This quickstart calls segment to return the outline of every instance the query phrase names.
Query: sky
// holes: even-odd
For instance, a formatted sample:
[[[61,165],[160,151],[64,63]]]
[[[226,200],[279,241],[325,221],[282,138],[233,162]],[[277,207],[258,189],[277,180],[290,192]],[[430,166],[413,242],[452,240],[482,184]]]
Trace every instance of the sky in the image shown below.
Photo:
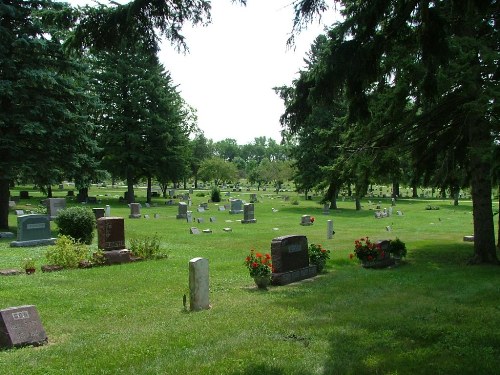
[[[171,74],[173,80],[185,101],[197,111],[198,125],[206,137],[216,142],[228,138],[235,139],[239,145],[250,143],[256,138],[264,136],[280,143],[282,130],[279,120],[284,111],[284,103],[274,91],[273,87],[291,84],[298,75],[299,70],[305,66],[304,59],[313,41],[323,30],[323,25],[317,20],[296,37],[295,49],[287,49],[286,42],[293,27],[293,0],[247,0],[247,6],[236,5],[229,0],[212,0],[212,23],[205,27],[187,25],[182,29],[189,49],[187,54],[179,53],[165,40],[159,54],[160,61]],[[322,16],[323,23],[328,25],[335,20],[335,12],[330,10]],[[72,4],[82,4],[88,0],[70,0]]]

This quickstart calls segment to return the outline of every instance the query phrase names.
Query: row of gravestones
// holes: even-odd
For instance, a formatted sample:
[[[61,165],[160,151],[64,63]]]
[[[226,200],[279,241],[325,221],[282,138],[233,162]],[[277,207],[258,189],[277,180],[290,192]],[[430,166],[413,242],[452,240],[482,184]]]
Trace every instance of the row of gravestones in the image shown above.
[[[273,264],[272,285],[284,285],[297,281],[316,276],[317,270],[315,265],[309,265],[307,238],[304,236],[290,235],[273,239],[271,245],[271,255]],[[48,337],[43,327],[38,313],[34,305],[24,305],[26,306],[11,307],[0,310],[0,348],[9,348],[30,345],[42,345],[48,342]],[[204,258],[194,258],[189,261],[189,275],[190,307],[192,311],[201,310],[210,308],[209,293],[209,277],[208,260]],[[98,220],[99,247],[106,253],[125,251],[124,230],[124,218],[113,218],[102,218]]]

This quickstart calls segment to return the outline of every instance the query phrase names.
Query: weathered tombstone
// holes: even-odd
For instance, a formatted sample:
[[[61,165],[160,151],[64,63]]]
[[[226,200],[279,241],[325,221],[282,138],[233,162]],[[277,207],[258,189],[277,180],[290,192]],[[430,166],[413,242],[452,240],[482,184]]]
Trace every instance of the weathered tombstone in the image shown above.
[[[399,210],[397,212],[397,216],[403,216],[403,212]]]
[[[131,261],[131,252],[125,248],[124,222],[124,218],[120,217],[102,217],[97,220],[98,244],[98,248],[104,252],[103,254],[107,264],[117,264],[126,263]]]
[[[201,217],[197,218],[197,220],[198,223],[203,223],[204,221],[205,220]]]
[[[110,205],[106,205],[105,208],[105,215],[106,217],[110,217],[111,215],[111,209]]]
[[[224,204],[224,210],[229,210],[230,208],[230,204]]]
[[[311,220],[311,216],[309,215],[302,215],[300,225],[305,226],[309,226],[313,224],[313,222]]]
[[[316,276],[317,270],[316,265],[309,265],[308,245],[307,238],[302,235],[290,235],[279,237],[273,239],[271,245],[271,254],[273,267],[272,284],[277,285],[285,285],[297,281]]]
[[[207,210],[209,210],[208,205],[208,203],[204,202],[205,203],[201,203],[200,206],[201,207],[206,211]]]
[[[145,219],[149,219],[151,217],[147,214],[145,214],[144,217]]]
[[[209,234],[214,232],[210,229],[205,229],[201,231],[204,233],[208,233]]]
[[[66,199],[64,198],[48,198],[47,203],[48,209],[48,213],[50,217],[51,220],[54,220],[57,216],[58,212],[66,208]]]
[[[323,211],[321,212],[325,215],[329,215],[330,213],[330,205],[327,203],[326,202],[323,206]]]
[[[96,219],[96,220],[102,217],[105,217],[105,209],[103,208],[92,208],[92,210]]]
[[[210,222],[216,222],[216,217],[210,217]]]
[[[191,227],[190,229],[190,233],[193,234],[200,234],[200,233],[199,229],[195,227]]]
[[[186,219],[187,217],[187,211],[188,207],[187,203],[183,202],[179,202],[178,205],[178,213],[176,216],[177,219]]]
[[[6,348],[19,347],[29,345],[39,346],[47,343],[48,339],[45,330],[44,330],[38,313],[34,305],[23,305],[25,306],[11,307],[0,310],[0,348]]]
[[[334,234],[335,234],[333,227],[333,220],[327,220],[327,239],[332,239]]]
[[[210,307],[209,296],[210,291],[209,288],[209,264],[208,259],[197,257],[199,258],[194,258],[189,261],[189,281],[190,303],[190,311],[197,311],[211,308]]]
[[[254,204],[252,203],[248,203],[244,205],[244,218],[241,222],[242,224],[251,223],[256,223],[256,219],[254,217]]]
[[[27,191],[20,191],[19,195],[20,199],[27,199],[31,198],[29,196],[29,192]]]
[[[131,203],[130,206],[131,212],[129,216],[129,218],[134,218],[136,219],[141,218],[140,208],[140,204],[138,203]]]
[[[224,230],[222,231],[227,232],[232,232],[232,228],[226,227],[222,229]]]
[[[219,206],[218,209],[220,211],[225,211],[225,207],[223,206]]]
[[[17,240],[10,243],[10,247],[27,247],[32,246],[53,245],[56,239],[51,237],[50,226],[50,221],[48,215],[31,214],[27,215],[21,215],[17,217]]]
[[[251,203],[255,203],[259,200],[257,200],[257,195],[256,193],[252,193],[251,195],[250,193],[250,201]]]
[[[238,199],[231,199],[230,202],[230,209],[229,213],[232,214],[238,214],[243,213],[243,204],[242,200]]]
[[[396,206],[396,201],[394,197],[392,198],[391,199],[391,206]]]
[[[160,218],[160,214],[156,213],[155,212],[154,217],[155,219],[159,219]]]
[[[463,237],[463,241],[466,242],[474,242],[474,235],[467,235]]]
[[[193,220],[192,211],[187,211],[186,214],[186,219],[188,223],[191,223]]]
[[[201,206],[197,208],[197,212],[201,213],[205,212],[205,208]]]
[[[389,217],[392,216],[393,212],[393,209],[391,205],[388,210],[388,215]]]
[[[170,198],[174,198],[175,194],[175,190],[173,189],[172,189],[168,191],[169,195]]]
[[[16,206],[16,202],[12,200],[9,200],[9,208],[14,208]]]
[[[24,213],[25,215],[24,210],[15,210],[16,216],[24,215]]]

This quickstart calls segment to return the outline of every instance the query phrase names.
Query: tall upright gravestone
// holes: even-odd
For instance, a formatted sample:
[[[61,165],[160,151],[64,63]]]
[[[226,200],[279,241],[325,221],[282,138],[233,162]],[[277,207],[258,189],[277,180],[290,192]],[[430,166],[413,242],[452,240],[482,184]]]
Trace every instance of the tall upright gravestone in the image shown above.
[[[190,311],[196,311],[210,308],[209,295],[209,263],[207,258],[194,258],[189,261],[189,280],[190,302]]]
[[[107,264],[116,264],[131,262],[131,252],[125,248],[124,222],[124,218],[120,217],[102,217],[97,220],[98,244],[98,248],[103,251],[105,259]]]
[[[279,237],[273,239],[271,245],[271,252],[272,262],[274,270],[272,276],[272,285],[285,285],[297,281],[316,276],[317,270],[315,265],[309,265],[308,245],[307,238],[302,235],[290,235]]]
[[[254,204],[252,203],[246,203],[248,204],[244,204],[244,217],[242,221],[240,222],[243,224],[252,223],[256,223],[256,220],[254,216]]]
[[[51,220],[54,220],[57,216],[59,211],[65,209],[66,207],[66,199],[64,198],[48,198],[47,200],[47,204],[49,215]]]

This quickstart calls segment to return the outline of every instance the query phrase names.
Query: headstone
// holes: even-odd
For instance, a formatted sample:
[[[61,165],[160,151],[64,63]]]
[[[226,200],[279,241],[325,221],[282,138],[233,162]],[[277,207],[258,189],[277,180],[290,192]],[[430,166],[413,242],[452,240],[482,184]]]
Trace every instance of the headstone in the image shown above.
[[[330,213],[330,206],[327,202],[325,205],[324,203],[323,210],[323,214],[325,215],[329,215]]]
[[[64,185],[63,184],[59,184],[59,190],[64,190]]]
[[[210,217],[210,222],[216,222],[216,217]]]
[[[145,204],[146,208],[150,208],[152,206],[150,204],[146,202]]]
[[[271,245],[271,254],[273,267],[272,282],[275,285],[285,285],[297,281],[316,276],[317,270],[315,265],[309,265],[308,246],[307,238],[302,235],[288,235],[273,239]]]
[[[403,216],[403,212],[399,210],[397,212],[397,216]]]
[[[20,191],[19,197],[21,198],[19,199],[27,199],[31,198],[29,196],[29,192],[27,191]]]
[[[327,239],[332,239],[334,234],[335,234],[333,227],[333,220],[327,220]]]
[[[110,205],[106,205],[105,208],[105,215],[106,217],[110,217],[111,215],[111,209]]]
[[[193,234],[200,234],[200,233],[199,229],[195,227],[191,227],[190,229],[190,233]]]
[[[124,222],[124,218],[120,217],[103,217],[97,220],[98,244],[98,248],[104,251],[121,250],[125,248]]]
[[[11,307],[0,310],[0,348],[6,348],[19,347],[29,345],[39,346],[47,343],[48,339],[45,330],[44,330],[38,313],[34,305],[23,305],[25,306]]]
[[[152,191],[151,193],[151,197],[158,198],[160,195],[158,191]]]
[[[232,232],[232,228],[227,227],[222,229],[224,230],[222,231],[227,232]]]
[[[22,215],[26,214],[24,212],[24,210],[15,210],[15,212],[17,216]]]
[[[191,223],[193,220],[192,211],[187,211],[186,214],[186,219],[188,223]]]
[[[391,206],[396,206],[396,201],[394,197],[392,198],[391,199]]]
[[[138,203],[131,203],[130,206],[131,212],[129,216],[129,218],[134,218],[136,219],[141,218],[140,208],[140,204]]]
[[[204,221],[205,220],[201,217],[199,218],[197,218],[197,222],[199,223],[203,223]]]
[[[104,252],[105,263],[109,265],[116,264],[127,263],[131,261],[131,252],[125,248],[124,222],[124,218],[120,217],[103,217],[97,220],[98,244],[98,248]]]
[[[309,226],[313,224],[313,222],[311,220],[311,216],[309,215],[302,215],[301,220],[301,221],[300,225],[305,226]]]
[[[205,211],[209,209],[208,207],[208,203],[204,202],[205,203],[201,203],[200,206],[201,207],[205,210]]]
[[[186,203],[184,202],[179,202],[178,205],[178,213],[176,216],[177,219],[186,219],[187,217],[187,211],[188,207]]]
[[[211,234],[213,231],[210,229],[204,229],[202,232],[204,233]]]
[[[17,240],[10,243],[10,247],[27,247],[32,246],[53,245],[56,239],[51,237],[50,222],[48,215],[30,214],[28,215],[21,215],[17,217]]]
[[[225,211],[225,207],[223,206],[219,206],[218,209],[220,211]]]
[[[160,218],[160,214],[156,213],[154,215],[155,220],[156,219]]]
[[[256,203],[258,201],[257,198],[257,194],[253,193],[251,194],[250,195],[250,202],[252,203]]]
[[[9,200],[9,208],[14,208],[16,206],[16,202],[11,200]]]
[[[197,311],[211,308],[210,307],[209,296],[209,264],[208,259],[202,258],[194,258],[189,261],[189,282],[190,304],[190,311]]]
[[[169,195],[170,198],[174,198],[175,194],[175,190],[173,189],[172,189],[168,191]]]
[[[200,206],[200,207],[197,208],[197,212],[201,213],[205,212],[205,208]]]
[[[391,205],[388,210],[388,215],[389,217],[392,216],[393,212],[393,209]]]
[[[151,217],[147,214],[145,214],[144,217],[145,219],[149,219]]]
[[[238,199],[231,199],[230,202],[230,209],[229,213],[232,214],[238,214],[243,213],[243,204],[242,200]]]
[[[463,237],[463,241],[466,242],[474,242],[474,235],[467,235]]]
[[[230,208],[230,204],[224,204],[224,210],[229,210]]]
[[[189,194],[192,195],[193,193],[193,189],[189,189]]]
[[[249,223],[256,223],[256,219],[254,217],[254,204],[252,203],[248,203],[244,205],[244,219],[240,222],[244,224]]]
[[[47,207],[48,205],[48,213],[50,217],[51,221],[52,220],[56,218],[59,211],[65,209],[66,207],[66,199],[64,198],[48,198]]]
[[[14,238],[14,233],[12,232],[0,232],[0,238]]]
[[[103,208],[92,208],[92,210],[96,219],[96,220],[102,217],[105,217],[105,209]]]

